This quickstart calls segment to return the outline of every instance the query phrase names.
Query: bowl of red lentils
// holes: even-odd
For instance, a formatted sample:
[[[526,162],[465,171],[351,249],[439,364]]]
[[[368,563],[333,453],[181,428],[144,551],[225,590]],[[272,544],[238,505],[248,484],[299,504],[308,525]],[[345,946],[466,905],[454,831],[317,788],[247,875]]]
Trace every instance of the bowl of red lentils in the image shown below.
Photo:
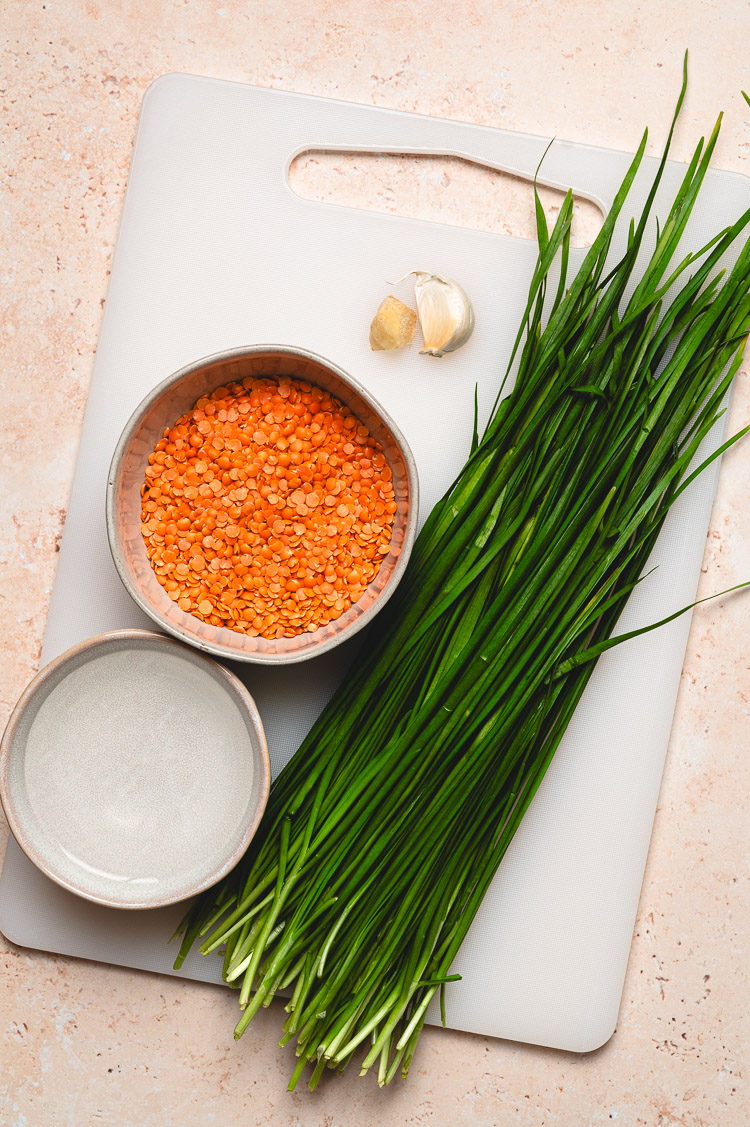
[[[418,482],[414,457],[396,424],[368,392],[336,364],[301,348],[260,344],[221,352],[189,364],[160,383],[137,408],[120,437],[109,472],[106,504],[108,535],[115,565],[130,595],[158,626],[199,649],[230,660],[275,664],[298,662],[321,654],[360,631],[389,599],[405,568],[417,530]]]

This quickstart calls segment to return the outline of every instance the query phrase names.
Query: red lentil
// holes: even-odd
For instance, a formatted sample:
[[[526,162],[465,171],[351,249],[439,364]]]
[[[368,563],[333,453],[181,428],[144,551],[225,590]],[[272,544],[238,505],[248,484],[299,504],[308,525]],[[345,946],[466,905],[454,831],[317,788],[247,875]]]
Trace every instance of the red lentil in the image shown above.
[[[179,608],[207,622],[256,637],[281,638],[312,631],[340,617],[363,594],[389,550],[396,505],[391,474],[380,445],[345,405],[317,386],[286,376],[248,379],[215,389],[166,430],[149,457],[142,494],[142,530],[149,560],[162,587]]]

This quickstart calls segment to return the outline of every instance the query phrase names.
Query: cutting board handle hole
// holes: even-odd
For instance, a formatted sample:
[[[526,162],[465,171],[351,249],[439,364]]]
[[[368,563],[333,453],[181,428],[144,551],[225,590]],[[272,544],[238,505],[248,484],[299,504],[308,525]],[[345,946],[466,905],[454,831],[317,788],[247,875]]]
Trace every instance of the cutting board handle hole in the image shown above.
[[[298,154],[290,164],[288,178],[290,186],[297,195],[307,200],[402,216],[528,239],[536,239],[532,181],[457,157],[423,154],[357,152],[310,149]],[[572,246],[590,246],[603,225],[604,217],[596,203],[575,195]],[[554,223],[565,195],[560,190],[539,185],[539,194],[550,226]]]

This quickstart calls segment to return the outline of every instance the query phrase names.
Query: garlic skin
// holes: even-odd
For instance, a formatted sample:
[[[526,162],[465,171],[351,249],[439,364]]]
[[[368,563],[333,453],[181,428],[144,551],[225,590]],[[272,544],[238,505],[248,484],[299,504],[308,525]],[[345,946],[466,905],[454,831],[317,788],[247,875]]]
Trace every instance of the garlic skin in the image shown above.
[[[399,349],[413,340],[416,328],[417,314],[393,295],[389,295],[381,303],[371,324],[369,340],[371,349],[375,351]]]
[[[454,280],[445,276],[417,270],[411,272],[415,277],[415,293],[418,313],[424,344],[419,354],[439,356],[455,351],[468,341],[473,331],[475,323],[473,307],[463,288]]]

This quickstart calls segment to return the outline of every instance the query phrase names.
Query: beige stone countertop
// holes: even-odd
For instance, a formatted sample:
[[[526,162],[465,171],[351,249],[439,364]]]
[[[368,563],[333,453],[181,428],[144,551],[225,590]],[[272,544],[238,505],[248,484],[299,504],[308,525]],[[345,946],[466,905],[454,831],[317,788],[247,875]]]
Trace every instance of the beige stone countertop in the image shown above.
[[[141,98],[152,79],[166,71],[183,71],[633,150],[645,125],[659,146],[676,101],[683,49],[690,48],[691,84],[672,155],[684,160],[722,108],[726,117],[713,164],[750,175],[750,112],[739,92],[750,87],[750,9],[744,0],[545,3],[541,0],[468,0],[458,6],[418,0],[156,0],[0,0],[0,302],[0,552],[3,637],[0,658],[0,724],[36,670]],[[342,1075],[315,1092],[285,1093],[291,1053],[277,1049],[278,1013],[264,1011],[241,1043],[232,1041],[237,996],[220,988],[39,953],[0,942],[0,1123],[4,1127],[109,1124],[119,1127],[194,1127],[275,1124],[291,1127],[394,1127],[399,1124],[549,1127],[744,1127],[750,1120],[743,1070],[749,1067],[747,795],[750,790],[750,595],[704,604],[695,612],[617,1031],[603,1048],[584,1057],[427,1027],[409,1079],[380,1092],[371,1076]],[[392,158],[356,168],[348,190],[369,206],[522,233],[530,215],[499,177],[446,162],[417,168],[414,161]],[[726,455],[707,542],[700,594],[708,594],[750,577],[750,441]],[[321,162],[303,161],[295,171],[304,190],[332,199],[341,173]],[[750,423],[750,378],[739,373],[729,428]]]

